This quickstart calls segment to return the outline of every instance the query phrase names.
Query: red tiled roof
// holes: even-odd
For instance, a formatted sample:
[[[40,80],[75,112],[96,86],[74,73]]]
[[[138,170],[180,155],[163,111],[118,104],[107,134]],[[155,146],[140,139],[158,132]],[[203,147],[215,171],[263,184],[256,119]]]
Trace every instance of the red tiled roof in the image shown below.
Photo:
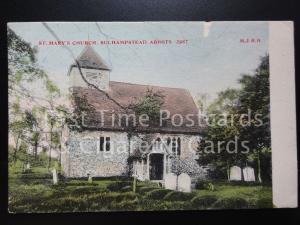
[[[150,89],[154,92],[160,92],[164,97],[164,103],[161,108],[161,110],[168,110],[170,113],[170,117],[175,114],[183,115],[183,124],[180,126],[173,126],[170,119],[163,126],[141,127],[137,127],[137,130],[143,132],[154,132],[177,133],[201,133],[204,128],[199,126],[198,119],[198,110],[194,102],[192,97],[188,91],[184,89],[144,85],[110,81],[110,87],[107,93],[114,99],[123,106],[127,106],[132,101],[143,97],[148,89]],[[111,116],[113,113],[117,114],[123,112],[121,108],[102,93],[96,89],[80,87],[73,87],[73,94],[76,96],[85,96],[89,104],[90,104],[96,109],[96,113],[92,115],[87,115],[85,118],[85,124],[89,124],[89,128],[99,129],[120,130],[120,131],[128,129],[126,126],[120,126],[116,122],[112,127]],[[105,119],[104,124],[101,124],[100,110],[109,110],[103,114]],[[188,118],[193,120],[195,124],[194,126],[187,126],[191,122],[185,118],[189,114],[194,114]],[[175,120],[175,124],[179,124],[180,118],[177,116]]]

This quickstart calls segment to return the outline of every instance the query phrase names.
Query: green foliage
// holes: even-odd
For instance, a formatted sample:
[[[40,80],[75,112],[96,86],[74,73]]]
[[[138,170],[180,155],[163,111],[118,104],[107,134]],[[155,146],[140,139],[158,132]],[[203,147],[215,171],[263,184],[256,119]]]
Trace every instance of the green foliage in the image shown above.
[[[32,212],[84,212],[138,210],[186,210],[214,208],[244,208],[269,207],[272,201],[272,196],[271,187],[258,185],[254,186],[247,186],[243,184],[233,184],[226,182],[215,182],[216,190],[212,192],[208,190],[196,190],[190,193],[177,192],[156,187],[155,183],[145,182],[138,182],[137,189],[137,193],[132,193],[132,181],[120,180],[116,178],[108,178],[95,180],[91,184],[86,179],[70,179],[60,180],[59,185],[52,185],[52,174],[45,167],[35,166],[30,173],[26,173],[18,172],[13,174],[9,172],[9,208],[10,212],[17,212],[21,213]],[[112,191],[108,188],[116,190]]]
[[[20,115],[22,111],[21,110],[19,102],[19,98],[18,97],[16,101],[12,103],[12,114],[15,115]]]
[[[251,207],[248,201],[243,198],[239,197],[226,197],[228,198],[224,198],[220,199],[213,204],[212,207],[212,208],[217,209],[240,209],[251,208]]]
[[[41,107],[34,106],[29,110],[24,110],[20,105],[19,98],[25,99],[23,103],[29,101],[34,104],[37,97],[33,95],[31,87],[34,86],[40,88],[40,91],[46,90],[48,95],[45,97],[49,105],[53,106],[54,97],[59,97],[60,91],[54,82],[50,80],[47,74],[41,69],[37,63],[37,48],[32,46],[20,37],[8,26],[7,34],[8,48],[8,72],[9,78],[8,86],[10,98],[9,99],[9,112],[10,116],[9,127],[9,131],[15,142],[13,157],[10,157],[13,161],[20,160],[24,162],[29,160],[27,155],[25,159],[18,156],[25,156],[19,153],[22,149],[20,144],[25,142],[29,145],[34,146],[36,151],[39,143],[40,135],[41,130],[46,127],[40,127],[42,118],[44,112],[38,108],[46,108],[45,104]]]
[[[215,189],[215,188],[212,182],[211,182],[204,180],[198,180],[196,183],[195,188],[199,190],[207,190],[214,191]]]
[[[241,85],[241,89],[228,89],[219,93],[217,99],[209,105],[207,112],[209,116],[209,125],[206,131],[203,141],[199,143],[199,164],[204,165],[212,164],[215,168],[215,171],[219,171],[217,177],[226,175],[229,176],[229,168],[233,165],[246,165],[248,160],[256,160],[255,165],[258,171],[258,180],[262,177],[267,180],[271,179],[271,167],[270,128],[270,112],[269,67],[269,55],[262,57],[260,63],[254,73],[250,75],[243,75],[239,81]],[[221,140],[224,144],[234,140],[236,136],[238,138],[236,152],[233,154],[226,151],[226,144],[218,145]],[[241,150],[246,150],[242,145],[241,141],[247,141],[247,146],[250,151],[246,153]],[[246,115],[250,117],[248,120],[244,119]],[[270,151],[263,151],[267,149]],[[211,142],[214,144],[212,147]]]
[[[60,95],[60,91],[58,87],[56,86],[54,82],[48,79],[45,81],[46,88],[49,93],[49,94],[54,95]]]
[[[131,186],[124,186],[126,187],[122,187],[120,191],[123,192],[129,192],[133,191],[133,187]]]
[[[139,204],[137,208],[138,211],[145,210],[185,210],[189,210],[193,209],[193,208],[190,202],[186,201],[187,202],[181,201],[167,201],[155,200],[144,198],[139,203]]]
[[[26,130],[27,128],[28,130],[28,124],[26,120],[18,120],[14,121],[9,124],[9,128],[12,133],[13,131],[13,134],[18,135],[22,135]]]
[[[23,171],[24,163],[25,162],[23,162],[19,160],[18,160],[14,163],[11,162],[13,161],[12,157],[10,157],[11,159],[10,158],[9,170],[9,174],[10,176],[14,176],[14,175],[22,172]]]
[[[37,48],[32,47],[28,42],[26,42],[16,34],[13,30],[8,27],[7,33],[8,51],[8,64],[9,86],[9,90],[12,90],[16,88],[16,86],[20,85],[22,81],[31,82],[38,80],[44,79],[48,78],[44,71],[38,68],[36,61]]]
[[[206,209],[210,207],[218,200],[216,196],[212,195],[206,195],[204,196],[197,196],[192,199],[191,202],[193,206],[199,209]]]
[[[264,197],[259,199],[258,199],[255,205],[255,207],[260,208],[273,208],[272,198]]]
[[[73,188],[66,189],[68,190],[68,194],[73,195],[73,196],[76,195],[89,194],[87,195],[98,193],[102,191],[98,186],[94,185],[90,186],[92,185],[88,185],[84,186],[80,186]]]
[[[129,200],[118,202],[113,202],[111,205],[110,210],[115,211],[131,211],[136,210],[136,209],[138,205],[138,203],[139,203],[137,198],[133,199],[135,200]]]
[[[146,187],[142,187],[138,188],[138,193],[142,194],[142,195],[148,192],[159,189],[158,187],[152,187],[144,186]]]
[[[159,92],[155,92],[151,89],[148,89],[144,96],[136,103],[132,104],[131,108],[132,107],[134,111],[137,115],[148,115],[150,123],[156,124],[157,120],[158,122],[160,118],[160,111],[161,107],[164,103],[164,96],[163,94]]]
[[[80,96],[79,96],[75,94],[71,96],[70,96],[72,103],[73,101],[74,108],[73,112],[72,117],[68,117],[66,118],[66,122],[69,128],[73,130],[82,130],[83,125],[82,122],[83,122],[82,119],[83,116],[88,115],[91,117],[94,115],[95,111],[96,111],[94,106],[89,102],[86,95]]]
[[[116,181],[118,182],[113,182],[107,186],[107,188],[108,190],[113,192],[115,191],[119,191],[123,188],[127,186],[131,186],[132,183],[129,181]]]
[[[146,194],[146,198],[157,200],[165,198],[163,197],[170,192],[171,192],[171,190],[165,189],[156,189],[158,190],[153,190],[149,192]]]
[[[172,191],[172,192],[167,193],[164,197],[163,200],[170,201],[188,201],[192,199],[194,196],[195,198],[195,193],[188,193]]]

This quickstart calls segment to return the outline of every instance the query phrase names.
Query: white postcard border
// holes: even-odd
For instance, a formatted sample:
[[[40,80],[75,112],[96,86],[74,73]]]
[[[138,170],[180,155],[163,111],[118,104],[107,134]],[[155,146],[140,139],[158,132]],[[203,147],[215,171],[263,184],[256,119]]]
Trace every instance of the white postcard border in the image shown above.
[[[294,48],[294,37],[293,22],[289,21],[281,21],[279,22],[273,21],[269,23],[269,45],[270,67],[270,87],[271,109],[271,131],[272,153],[272,166],[273,204],[279,208],[290,208],[297,207],[298,203],[297,190],[298,190],[297,171],[297,146],[296,123],[295,90]]]

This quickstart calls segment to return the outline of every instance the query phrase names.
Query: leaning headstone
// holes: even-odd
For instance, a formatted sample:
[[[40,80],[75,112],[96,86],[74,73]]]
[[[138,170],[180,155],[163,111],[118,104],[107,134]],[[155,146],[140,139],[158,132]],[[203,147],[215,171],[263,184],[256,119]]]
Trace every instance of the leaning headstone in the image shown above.
[[[54,168],[52,171],[53,179],[53,183],[54,185],[58,183],[58,178],[56,169]]]
[[[191,179],[189,175],[185,173],[183,173],[178,176],[178,190],[184,192],[191,192]]]
[[[234,166],[230,168],[230,180],[233,181],[241,181],[242,176],[241,175],[241,168],[237,166]]]
[[[244,181],[251,182],[255,181],[255,176],[254,169],[251,167],[245,167],[243,170]]]
[[[176,190],[176,179],[177,179],[176,175],[172,173],[168,173],[167,175],[166,173],[165,180],[165,188],[168,189],[172,190]]]
[[[88,183],[92,184],[91,183],[93,182],[91,174],[88,174]]]
[[[29,170],[30,169],[30,165],[29,161],[26,165],[26,170]]]

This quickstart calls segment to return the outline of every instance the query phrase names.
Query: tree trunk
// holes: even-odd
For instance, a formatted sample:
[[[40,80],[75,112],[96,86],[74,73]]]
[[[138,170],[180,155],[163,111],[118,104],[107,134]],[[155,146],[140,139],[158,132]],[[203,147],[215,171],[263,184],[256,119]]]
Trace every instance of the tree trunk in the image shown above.
[[[48,169],[49,170],[51,166],[51,157],[52,143],[52,131],[53,127],[51,125],[50,134],[50,143],[49,154]]]
[[[257,165],[258,175],[258,179],[259,183],[262,183],[261,172],[261,167],[260,156],[260,152],[258,149],[257,156]]]
[[[37,160],[37,152],[38,146],[38,142],[36,139],[35,143],[34,147],[35,147],[34,151],[35,161]]]
[[[62,137],[63,131],[61,130],[60,134],[60,138],[59,151],[59,159],[60,169],[61,167],[61,155],[62,141]],[[60,128],[63,129],[63,128],[64,127]]]
[[[59,146],[59,163],[61,166],[61,143]]]
[[[48,171],[50,169],[51,165],[51,151],[52,147],[50,145],[49,152],[48,165]]]

